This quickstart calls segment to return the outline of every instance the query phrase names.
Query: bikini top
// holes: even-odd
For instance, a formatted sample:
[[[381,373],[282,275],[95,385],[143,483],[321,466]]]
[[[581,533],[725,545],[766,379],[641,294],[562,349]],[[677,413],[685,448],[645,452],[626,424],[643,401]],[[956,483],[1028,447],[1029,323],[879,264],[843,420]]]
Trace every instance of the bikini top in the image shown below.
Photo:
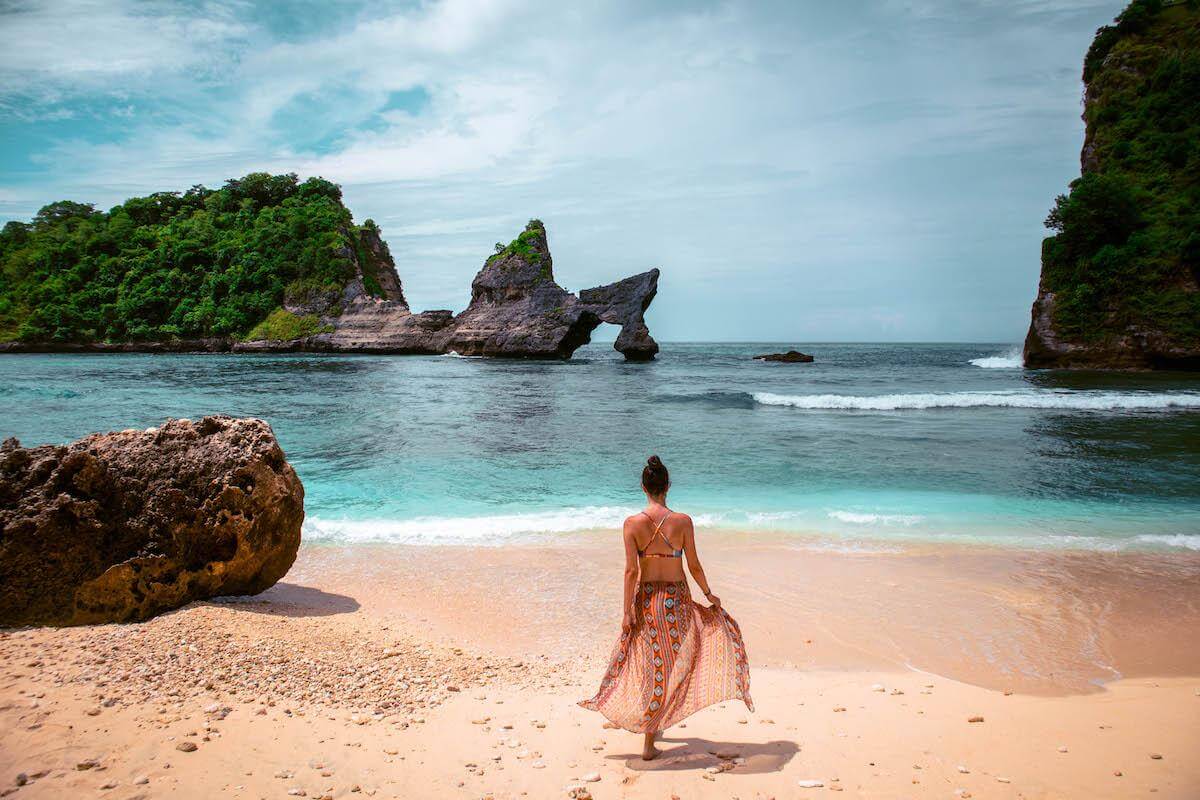
[[[647,548],[656,534],[672,549],[672,553],[649,553],[645,552],[645,548],[638,550],[639,557],[654,558],[681,558],[683,550],[674,548],[667,537],[662,531],[662,527],[666,520],[670,517],[672,512],[669,511],[654,527],[654,534],[647,543]],[[644,511],[642,512],[651,522],[655,522],[651,516]]]

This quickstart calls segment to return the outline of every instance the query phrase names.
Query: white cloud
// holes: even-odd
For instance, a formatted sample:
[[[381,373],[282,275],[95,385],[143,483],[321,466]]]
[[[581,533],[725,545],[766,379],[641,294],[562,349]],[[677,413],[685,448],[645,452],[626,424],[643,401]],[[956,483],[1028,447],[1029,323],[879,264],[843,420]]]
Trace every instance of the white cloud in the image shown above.
[[[60,0],[56,2],[19,2],[0,12],[0,70],[10,91],[23,82],[43,82],[67,90],[102,89],[112,81],[129,76],[147,77],[190,70],[220,68],[226,48],[247,34],[248,28],[235,17],[236,7],[208,1],[197,6],[159,0],[141,3],[126,0]]]
[[[779,327],[803,304],[826,303],[842,337],[917,331],[937,304],[958,307],[1003,286],[1014,335],[1027,315],[1045,206],[1070,176],[1078,144],[1078,68],[1092,31],[1120,7],[1068,0],[965,5],[936,1],[859,5],[722,3],[681,8],[547,3],[530,0],[450,0],[369,12],[329,35],[285,42],[243,19],[240,7],[73,3],[9,13],[19,32],[0,25],[0,79],[51,109],[71,109],[70,100],[126,84],[179,110],[173,116],[133,113],[120,140],[100,143],[83,136],[48,143],[37,160],[38,191],[111,203],[130,193],[215,181],[256,169],[320,174],[344,184],[350,208],[383,224],[416,305],[461,306],[472,274],[497,239],[506,239],[531,215],[549,223],[560,281],[574,286],[603,282],[656,264],[669,270],[663,284],[692,299],[687,310],[662,311],[668,335],[698,336],[697,313],[731,327],[711,334],[732,337],[748,317],[726,315],[731,301],[777,304],[775,312],[751,315]],[[419,113],[380,113],[390,94],[420,87],[430,98]],[[280,126],[280,112],[321,97],[304,132]],[[302,134],[327,122],[341,131],[334,146],[308,147]],[[907,283],[920,286],[907,313],[881,313]],[[750,279],[780,289],[752,302],[741,284]],[[963,269],[985,284],[946,290]],[[825,291],[832,267],[853,293]],[[974,337],[967,313],[951,335]],[[971,249],[980,241],[991,249],[980,259]]]

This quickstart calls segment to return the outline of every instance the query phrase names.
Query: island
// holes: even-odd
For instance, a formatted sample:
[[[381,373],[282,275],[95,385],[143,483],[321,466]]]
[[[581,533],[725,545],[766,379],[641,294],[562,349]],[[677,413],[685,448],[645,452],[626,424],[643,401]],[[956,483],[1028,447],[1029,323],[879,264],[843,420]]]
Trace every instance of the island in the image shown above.
[[[1024,348],[1024,363],[1029,368],[1200,369],[1200,160],[1200,7],[1193,3],[1135,0],[1110,25],[1099,28],[1083,66],[1085,136],[1081,156],[1081,176],[1071,183],[1069,193],[1058,197],[1045,223],[1055,233],[1043,241],[1041,279]]]
[[[659,349],[643,318],[657,292],[658,268],[573,295],[555,281],[545,225],[535,218],[507,245],[498,243],[473,281],[470,305],[457,315],[447,310],[411,312],[390,250],[372,219],[356,226],[337,185],[321,178],[253,173],[212,190],[202,186],[131,199],[105,213],[83,203],[61,201],[42,208],[30,223],[8,222],[0,234],[0,352],[92,351],[101,352],[340,352],[394,354],[442,354],[534,358],[569,358],[602,322],[621,326],[614,347],[630,361],[652,360]]]

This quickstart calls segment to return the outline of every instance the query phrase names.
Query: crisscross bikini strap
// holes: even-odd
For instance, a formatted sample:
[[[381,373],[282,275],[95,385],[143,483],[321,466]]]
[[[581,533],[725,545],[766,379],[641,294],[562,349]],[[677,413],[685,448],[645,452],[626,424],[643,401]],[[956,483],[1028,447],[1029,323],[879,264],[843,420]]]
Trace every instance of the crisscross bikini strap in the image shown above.
[[[675,549],[665,534],[662,530],[662,527],[666,520],[671,516],[672,512],[668,510],[667,514],[656,524],[654,532],[667,544],[668,548],[673,550]]]

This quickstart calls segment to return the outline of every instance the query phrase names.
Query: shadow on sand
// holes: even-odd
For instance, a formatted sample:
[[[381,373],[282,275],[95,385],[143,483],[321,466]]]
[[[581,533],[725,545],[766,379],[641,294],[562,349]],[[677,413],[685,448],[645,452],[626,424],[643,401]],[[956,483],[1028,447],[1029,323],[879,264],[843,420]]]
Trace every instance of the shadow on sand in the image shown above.
[[[287,617],[305,617],[328,616],[355,612],[361,607],[358,601],[348,596],[330,593],[311,587],[280,582],[258,595],[221,597],[211,599],[208,603],[226,606],[232,606],[247,612]]]
[[[741,774],[760,774],[780,771],[799,751],[799,744],[788,740],[775,740],[763,743],[755,742],[742,743],[714,741],[697,738],[664,737],[659,740],[660,755],[654,761],[642,761],[640,753],[608,755],[609,759],[624,760],[626,768],[642,771],[664,771],[701,770],[720,765],[722,761],[717,755],[744,758],[744,763],[736,766],[735,772]]]

